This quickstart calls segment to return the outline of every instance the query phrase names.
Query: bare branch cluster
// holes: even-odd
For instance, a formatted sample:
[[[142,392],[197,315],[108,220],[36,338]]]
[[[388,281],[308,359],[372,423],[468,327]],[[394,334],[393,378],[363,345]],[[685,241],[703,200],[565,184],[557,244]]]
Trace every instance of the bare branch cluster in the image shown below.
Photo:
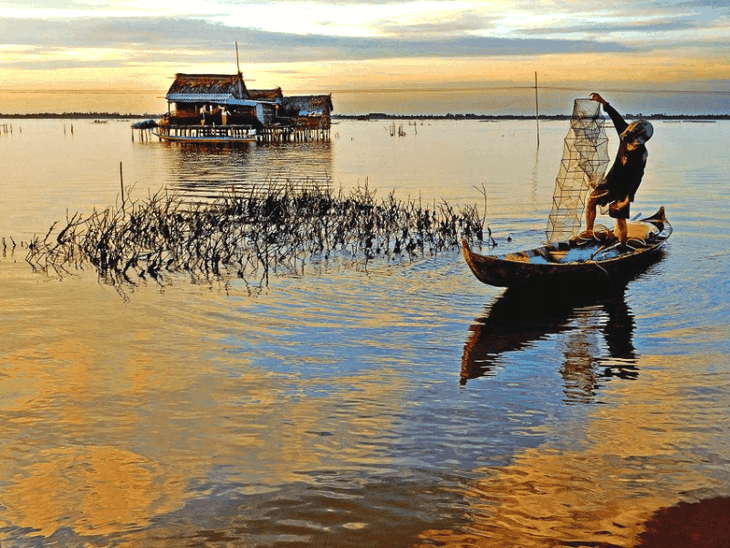
[[[285,185],[229,193],[211,202],[190,204],[179,196],[161,191],[143,200],[123,202],[121,207],[108,208],[85,217],[78,214],[66,219],[65,226],[53,225],[43,238],[37,236],[28,245],[27,262],[42,273],[63,275],[91,264],[103,281],[112,284],[130,284],[149,278],[163,285],[173,273],[186,273],[196,281],[237,277],[260,287],[268,286],[270,274],[276,272],[301,274],[307,261],[323,262],[339,259],[347,263],[367,266],[368,262],[377,258],[389,260],[410,260],[458,247],[461,236],[471,242],[483,239],[483,220],[476,206],[454,207],[443,201],[429,208],[413,200],[397,200],[392,192],[380,200],[367,186],[335,193],[329,187]]]

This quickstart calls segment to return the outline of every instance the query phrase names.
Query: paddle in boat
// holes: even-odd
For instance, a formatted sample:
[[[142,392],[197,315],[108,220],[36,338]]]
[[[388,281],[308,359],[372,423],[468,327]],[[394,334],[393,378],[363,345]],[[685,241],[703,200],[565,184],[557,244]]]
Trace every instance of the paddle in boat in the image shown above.
[[[596,231],[594,237],[585,239],[578,237],[566,241],[553,243],[529,250],[499,255],[483,255],[472,251],[466,240],[462,240],[463,255],[470,269],[479,280],[486,284],[502,287],[512,287],[546,285],[562,285],[604,283],[620,283],[628,281],[660,258],[666,243],[672,232],[672,228],[666,217],[662,206],[654,215],[628,224],[629,231],[627,245],[621,245],[612,232],[605,229]]]

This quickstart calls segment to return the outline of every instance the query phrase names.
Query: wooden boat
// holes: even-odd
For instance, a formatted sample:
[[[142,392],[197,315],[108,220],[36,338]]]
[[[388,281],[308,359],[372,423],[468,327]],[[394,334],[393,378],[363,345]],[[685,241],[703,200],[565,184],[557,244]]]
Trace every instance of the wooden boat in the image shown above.
[[[162,124],[153,132],[161,141],[167,141],[195,143],[228,143],[255,142],[257,138],[257,131],[250,126],[246,125],[166,125]]]
[[[628,281],[660,258],[664,246],[673,231],[662,206],[656,214],[638,221],[628,223],[629,239],[625,248],[616,242],[609,232],[589,240],[578,239],[550,244],[530,250],[500,255],[484,255],[473,252],[464,239],[462,245],[464,258],[474,275],[485,284],[502,287],[516,287],[554,285],[573,285],[619,283]]]

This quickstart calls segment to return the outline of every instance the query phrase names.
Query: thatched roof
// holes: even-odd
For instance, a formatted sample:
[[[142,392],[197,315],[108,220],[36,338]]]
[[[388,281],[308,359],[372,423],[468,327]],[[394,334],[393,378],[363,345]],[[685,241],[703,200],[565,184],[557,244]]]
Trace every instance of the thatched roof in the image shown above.
[[[280,102],[283,97],[282,88],[278,87],[270,90],[248,90],[249,95],[250,99],[255,100],[261,101],[276,102]]]
[[[322,115],[328,115],[333,109],[331,94],[330,95],[296,96],[285,97],[282,99],[281,106],[282,115],[287,116],[299,116]]]
[[[230,75],[200,74],[195,75],[178,73],[166,96],[167,100],[173,102],[215,103],[230,104],[248,100],[249,95],[241,74]]]

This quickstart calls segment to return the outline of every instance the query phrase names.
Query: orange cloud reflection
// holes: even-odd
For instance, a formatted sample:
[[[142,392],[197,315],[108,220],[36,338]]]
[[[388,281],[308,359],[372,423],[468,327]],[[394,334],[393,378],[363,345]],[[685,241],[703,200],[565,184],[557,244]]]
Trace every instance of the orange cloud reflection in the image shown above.
[[[3,501],[12,522],[17,525],[34,529],[44,536],[50,535],[60,528],[68,527],[78,534],[106,535],[130,528],[144,526],[155,516],[179,508],[184,497],[182,481],[164,474],[161,466],[130,451],[114,447],[88,446],[74,446],[42,451],[23,476],[4,493]]]

